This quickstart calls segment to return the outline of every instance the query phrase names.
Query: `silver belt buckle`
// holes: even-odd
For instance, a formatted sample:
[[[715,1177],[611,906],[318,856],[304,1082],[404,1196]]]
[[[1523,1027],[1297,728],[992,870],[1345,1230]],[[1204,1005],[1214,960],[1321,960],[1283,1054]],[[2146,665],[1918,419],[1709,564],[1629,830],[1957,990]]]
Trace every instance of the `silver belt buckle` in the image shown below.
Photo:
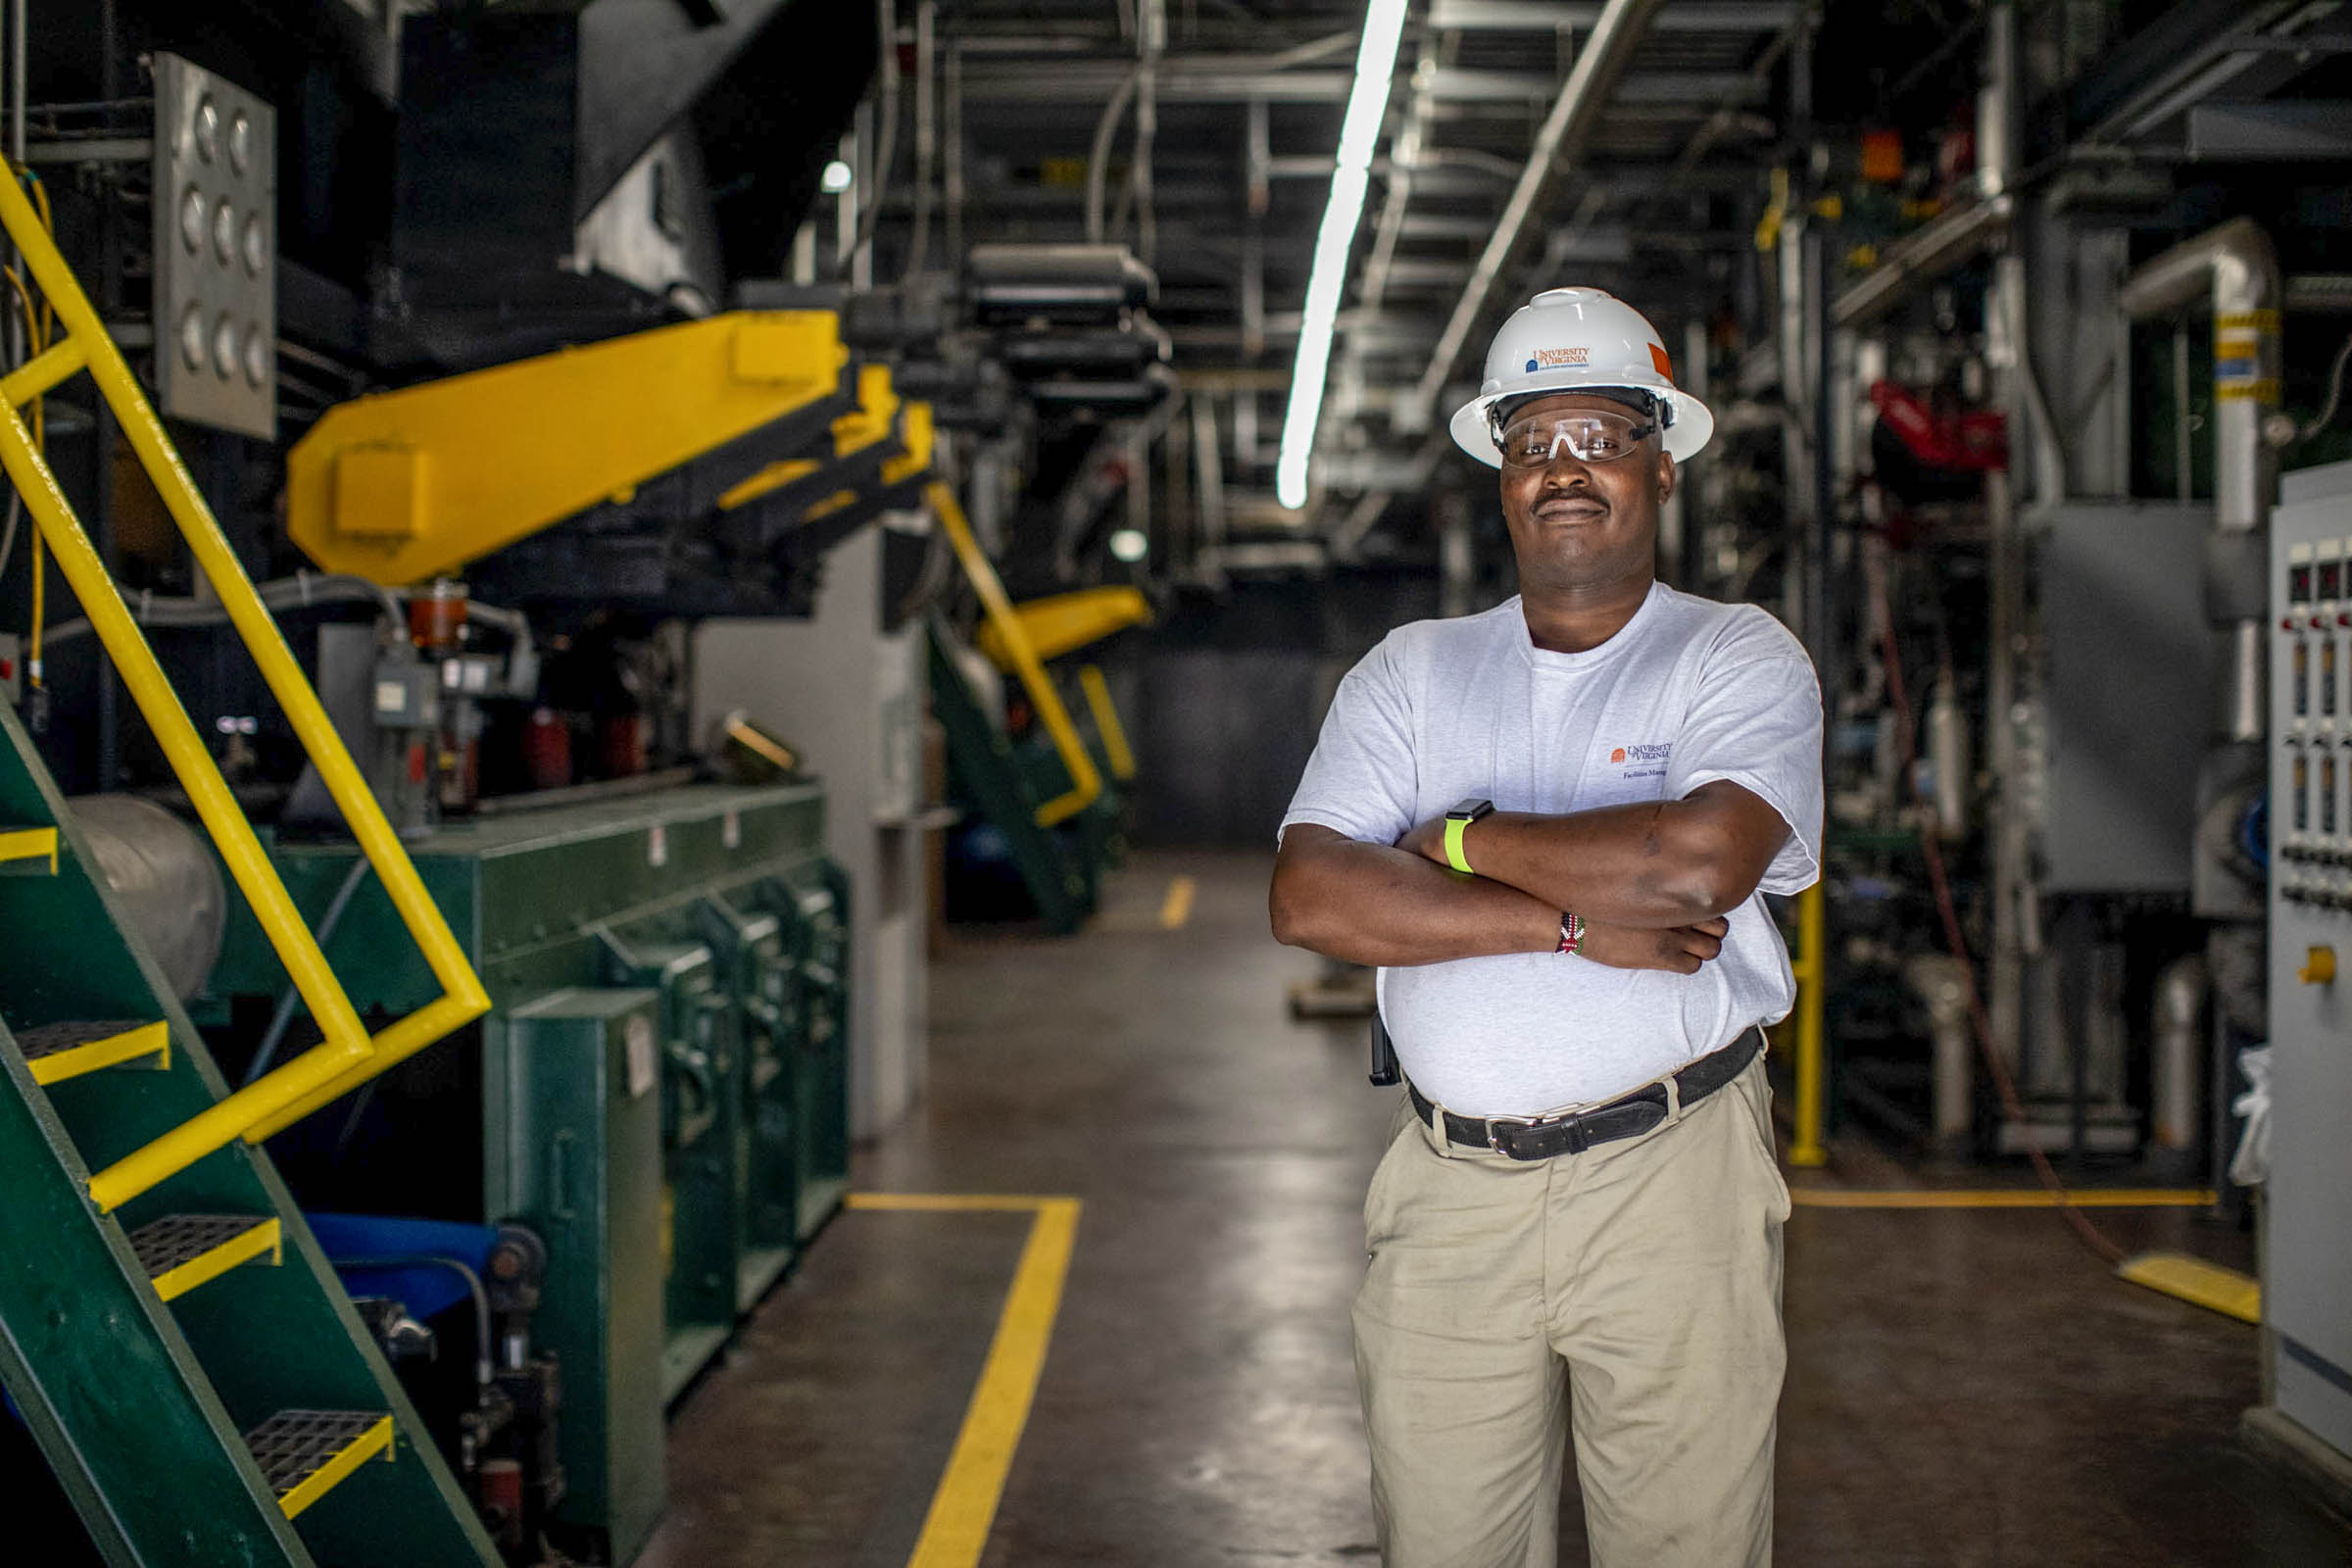
[[[1533,1129],[1563,1118],[1556,1116],[1539,1116],[1527,1119],[1509,1118],[1489,1118],[1486,1122],[1488,1133],[1487,1145],[1491,1151],[1506,1157],[1516,1157],[1500,1144],[1497,1126],[1505,1125],[1521,1129]]]

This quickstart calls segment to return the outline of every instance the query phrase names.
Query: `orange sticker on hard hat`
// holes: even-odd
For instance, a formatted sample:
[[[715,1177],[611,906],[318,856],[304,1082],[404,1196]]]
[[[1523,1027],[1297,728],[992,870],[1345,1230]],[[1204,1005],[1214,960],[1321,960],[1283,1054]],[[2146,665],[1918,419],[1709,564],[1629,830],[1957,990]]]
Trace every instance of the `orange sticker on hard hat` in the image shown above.
[[[1670,359],[1663,347],[1654,343],[1647,346],[1655,370],[1671,384],[1673,380]]]

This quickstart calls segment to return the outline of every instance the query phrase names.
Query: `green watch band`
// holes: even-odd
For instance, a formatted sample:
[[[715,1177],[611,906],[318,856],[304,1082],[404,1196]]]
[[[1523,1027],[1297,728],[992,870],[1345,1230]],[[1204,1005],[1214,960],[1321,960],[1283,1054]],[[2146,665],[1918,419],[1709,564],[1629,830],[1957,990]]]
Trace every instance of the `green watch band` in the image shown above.
[[[1447,861],[1454,870],[1467,874],[1476,874],[1465,858],[1463,846],[1465,832],[1472,819],[1459,816],[1448,816],[1445,829],[1444,842]]]

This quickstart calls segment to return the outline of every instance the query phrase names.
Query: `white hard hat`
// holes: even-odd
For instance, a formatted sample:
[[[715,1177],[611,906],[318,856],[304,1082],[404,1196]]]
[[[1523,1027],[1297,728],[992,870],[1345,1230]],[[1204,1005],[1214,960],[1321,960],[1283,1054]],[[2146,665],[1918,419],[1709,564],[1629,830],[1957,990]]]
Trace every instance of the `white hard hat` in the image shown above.
[[[1664,449],[1678,464],[1695,455],[1710,439],[1714,420],[1705,404],[1673,386],[1671,363],[1658,333],[1642,315],[1601,289],[1572,286],[1544,291],[1510,316],[1489,349],[1480,395],[1455,412],[1450,421],[1450,435],[1465,452],[1487,466],[1500,467],[1501,460],[1491,418],[1495,405],[1536,394],[1635,390],[1652,395],[1662,406]]]

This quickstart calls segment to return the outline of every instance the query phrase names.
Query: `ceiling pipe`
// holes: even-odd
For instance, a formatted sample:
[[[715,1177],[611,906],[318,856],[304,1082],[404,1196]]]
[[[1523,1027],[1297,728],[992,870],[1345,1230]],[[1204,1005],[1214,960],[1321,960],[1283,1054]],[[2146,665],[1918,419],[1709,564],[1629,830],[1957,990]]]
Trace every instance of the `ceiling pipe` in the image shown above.
[[[1397,419],[1401,428],[1427,429],[1434,409],[1530,217],[1559,166],[1576,159],[1662,0],[1608,0],[1536,138],[1506,207],[1458,302],[1425,374],[1411,392],[1397,402]]]

